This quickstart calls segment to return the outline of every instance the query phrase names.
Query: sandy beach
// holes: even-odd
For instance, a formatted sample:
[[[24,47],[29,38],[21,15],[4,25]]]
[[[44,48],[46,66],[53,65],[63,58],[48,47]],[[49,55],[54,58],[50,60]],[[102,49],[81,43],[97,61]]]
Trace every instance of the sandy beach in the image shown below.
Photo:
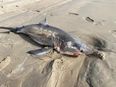
[[[84,43],[91,47],[93,44],[93,37],[101,38],[106,41],[106,49],[110,49],[110,51],[101,51],[105,55],[103,60],[98,59],[94,57],[89,57],[83,54],[76,58],[71,57],[63,56],[55,52],[52,54],[45,56],[47,57],[36,58],[28,54],[27,55],[27,51],[39,48],[28,41],[27,41],[18,35],[13,33],[6,34],[0,33],[0,83],[0,87],[115,87],[116,83],[116,16],[116,10],[115,12],[116,4],[116,0],[0,0],[0,26],[9,27],[18,27],[27,25],[40,23],[42,21],[46,18],[48,24],[55,27],[59,28],[80,39]],[[2,32],[6,30],[0,29],[0,32]]]

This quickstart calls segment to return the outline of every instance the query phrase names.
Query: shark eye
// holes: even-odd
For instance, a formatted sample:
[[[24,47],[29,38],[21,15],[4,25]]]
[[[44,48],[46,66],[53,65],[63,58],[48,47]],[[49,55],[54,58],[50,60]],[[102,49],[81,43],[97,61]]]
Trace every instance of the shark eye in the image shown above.
[[[81,48],[80,52],[84,52]]]

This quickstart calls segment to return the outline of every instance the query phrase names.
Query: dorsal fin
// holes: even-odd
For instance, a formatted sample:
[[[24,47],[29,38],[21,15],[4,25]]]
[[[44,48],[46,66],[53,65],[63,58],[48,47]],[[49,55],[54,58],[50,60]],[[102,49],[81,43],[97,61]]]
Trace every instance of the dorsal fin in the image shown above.
[[[48,25],[48,23],[46,17],[40,22],[40,23],[44,25]]]

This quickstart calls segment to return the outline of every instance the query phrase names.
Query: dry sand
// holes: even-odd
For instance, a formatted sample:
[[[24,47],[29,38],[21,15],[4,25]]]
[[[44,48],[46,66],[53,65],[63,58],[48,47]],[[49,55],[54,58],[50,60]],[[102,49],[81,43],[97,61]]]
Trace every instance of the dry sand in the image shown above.
[[[98,59],[97,63],[95,63],[95,70],[99,70],[99,72],[96,71],[97,75],[95,74],[92,79],[91,83],[88,83],[80,77],[84,77],[82,73],[86,72],[87,71],[84,67],[84,65],[87,66],[89,59],[85,55],[80,55],[79,57],[75,58],[63,56],[61,57],[59,54],[55,53],[50,56],[48,56],[41,58],[34,58],[26,53],[28,51],[39,47],[37,47],[26,41],[16,34],[11,33],[9,34],[0,34],[0,87],[115,87],[116,83],[116,58],[115,60],[116,53],[114,52],[104,52],[105,56],[105,58],[103,62],[102,62]],[[1,1],[0,4],[1,8],[0,9],[0,26],[5,26],[16,27],[25,25],[30,24],[38,23],[44,19],[46,16],[48,24],[62,29],[78,37],[85,43],[92,46],[92,42],[91,37],[98,37],[106,40],[107,44],[107,48],[116,51],[116,10],[115,12],[116,5],[116,1],[114,0],[8,0],[3,0],[4,2]],[[105,79],[99,83],[98,79]],[[105,63],[108,67],[108,70],[105,65]],[[90,60],[94,61],[91,57]],[[100,76],[103,74],[104,77]],[[0,30],[0,31],[4,31],[5,30]],[[101,71],[104,70],[104,72]],[[110,77],[112,76],[113,78]]]

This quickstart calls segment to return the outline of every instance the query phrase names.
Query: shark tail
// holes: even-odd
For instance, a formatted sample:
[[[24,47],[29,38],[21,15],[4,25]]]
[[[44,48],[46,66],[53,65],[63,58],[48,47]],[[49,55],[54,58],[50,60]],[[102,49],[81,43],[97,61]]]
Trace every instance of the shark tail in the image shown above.
[[[0,33],[11,33],[9,32],[17,33],[18,28],[8,27],[6,27],[0,26],[0,29],[4,29],[9,31],[1,32]]]

